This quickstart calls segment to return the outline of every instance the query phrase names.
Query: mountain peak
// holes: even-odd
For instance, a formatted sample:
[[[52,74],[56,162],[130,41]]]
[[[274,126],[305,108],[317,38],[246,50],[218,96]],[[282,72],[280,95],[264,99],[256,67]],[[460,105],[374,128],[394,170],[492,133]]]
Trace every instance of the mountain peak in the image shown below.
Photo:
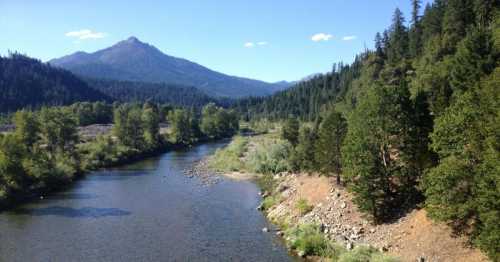
[[[141,43],[141,42],[138,38],[134,36],[130,36],[126,41],[130,43]]]
[[[72,55],[49,61],[53,65],[68,69],[77,74],[88,77],[130,81],[137,81],[176,84],[197,87],[208,94],[216,96],[235,97],[250,96],[261,96],[270,94],[277,90],[283,89],[283,84],[273,84],[256,80],[231,76],[214,71],[191,61],[167,55],[152,45],[140,41],[136,36],[131,36],[110,47],[85,55]]]

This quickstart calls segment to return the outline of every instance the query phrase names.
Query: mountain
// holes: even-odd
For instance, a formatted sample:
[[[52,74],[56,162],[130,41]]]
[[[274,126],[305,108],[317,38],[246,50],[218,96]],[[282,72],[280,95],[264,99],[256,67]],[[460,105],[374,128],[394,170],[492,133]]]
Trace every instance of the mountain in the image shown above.
[[[133,36],[108,48],[93,53],[77,52],[73,54],[49,61],[51,65],[61,67],[83,76],[96,78],[122,80],[126,81],[159,82],[189,86],[193,86],[212,96],[229,97],[260,96],[268,95],[287,87],[283,81],[274,84],[251,79],[226,75],[212,70],[193,62],[164,54],[154,46],[142,42]]]
[[[66,70],[52,67],[39,61],[20,54],[11,54],[7,57],[0,57],[0,112],[11,112],[23,108],[37,108],[43,106],[50,106],[71,104],[78,101],[102,101],[109,102],[113,99],[99,91],[92,88],[87,83],[76,76],[72,73]]]

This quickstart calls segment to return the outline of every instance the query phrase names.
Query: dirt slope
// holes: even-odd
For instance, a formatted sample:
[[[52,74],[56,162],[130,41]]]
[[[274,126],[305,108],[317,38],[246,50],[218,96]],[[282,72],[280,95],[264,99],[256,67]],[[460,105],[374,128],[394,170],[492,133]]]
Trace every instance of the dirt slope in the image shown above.
[[[351,200],[351,195],[343,188],[336,186],[333,179],[314,175],[279,174],[274,177],[280,181],[277,190],[281,196],[281,202],[268,210],[268,218],[281,223],[285,222],[290,225],[295,225],[299,223],[316,223],[322,225],[325,235],[329,238],[349,246],[354,245],[372,245],[399,258],[403,261],[417,261],[417,259],[424,259],[424,261],[489,261],[479,250],[468,247],[465,237],[453,237],[450,229],[445,225],[434,223],[426,217],[425,210],[415,210],[407,215],[392,223],[374,226],[369,223],[357,209]],[[314,207],[312,211],[302,216],[297,209],[297,203],[298,199],[306,199],[308,203]]]

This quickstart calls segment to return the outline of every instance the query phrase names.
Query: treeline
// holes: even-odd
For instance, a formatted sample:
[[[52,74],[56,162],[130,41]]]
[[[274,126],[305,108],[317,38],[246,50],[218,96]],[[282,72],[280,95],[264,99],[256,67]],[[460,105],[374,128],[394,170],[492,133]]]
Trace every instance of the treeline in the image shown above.
[[[0,208],[19,200],[46,193],[59,188],[71,182],[79,175],[89,170],[124,163],[162,152],[170,148],[187,146],[199,142],[234,135],[238,130],[238,117],[234,111],[223,109],[212,104],[206,105],[204,112],[215,112],[215,114],[202,114],[198,111],[169,107],[161,107],[155,103],[133,104],[114,104],[113,106],[97,103],[91,104],[82,103],[67,107],[45,107],[35,112],[24,110],[15,112],[12,121],[15,125],[15,132],[0,134]],[[107,122],[111,118],[114,124],[111,134],[100,135],[93,141],[81,143],[78,132],[79,124]],[[170,132],[160,132],[160,123],[166,121],[169,126]]]
[[[201,91],[194,87],[183,86],[172,84],[123,81],[113,80],[106,80],[86,79],[86,82],[92,87],[110,97],[115,101],[122,102],[140,102],[149,101],[155,103],[168,104],[185,107],[193,107],[200,108],[211,102],[220,103],[217,99],[210,97]]]
[[[316,78],[269,98],[240,100],[237,108],[249,118],[288,119],[283,128],[283,136],[295,146],[291,159],[295,169],[339,175],[339,180],[353,192],[355,204],[376,222],[382,222],[418,205],[424,205],[431,218],[448,223],[457,233],[469,235],[472,242],[483,250],[494,260],[500,259],[500,116],[500,63],[500,14],[498,1],[480,0],[438,0],[426,5],[421,16],[420,0],[412,0],[413,10],[408,27],[400,10],[395,10],[391,27],[375,36],[375,49],[363,52],[351,66],[335,66],[333,72]],[[298,118],[310,123],[298,123]]]

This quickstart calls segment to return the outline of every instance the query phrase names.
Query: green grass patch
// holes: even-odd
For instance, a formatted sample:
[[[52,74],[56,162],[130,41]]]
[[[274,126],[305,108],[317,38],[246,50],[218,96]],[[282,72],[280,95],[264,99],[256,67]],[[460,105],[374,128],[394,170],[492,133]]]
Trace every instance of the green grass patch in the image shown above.
[[[247,149],[248,142],[248,138],[237,136],[233,140],[229,145],[224,148],[217,150],[214,155],[210,157],[208,164],[210,168],[216,171],[220,172],[245,171],[245,164],[240,160],[243,156]]]
[[[307,200],[305,199],[299,199],[296,204],[295,206],[301,215],[304,215],[308,213],[313,210],[313,206],[308,204]]]

